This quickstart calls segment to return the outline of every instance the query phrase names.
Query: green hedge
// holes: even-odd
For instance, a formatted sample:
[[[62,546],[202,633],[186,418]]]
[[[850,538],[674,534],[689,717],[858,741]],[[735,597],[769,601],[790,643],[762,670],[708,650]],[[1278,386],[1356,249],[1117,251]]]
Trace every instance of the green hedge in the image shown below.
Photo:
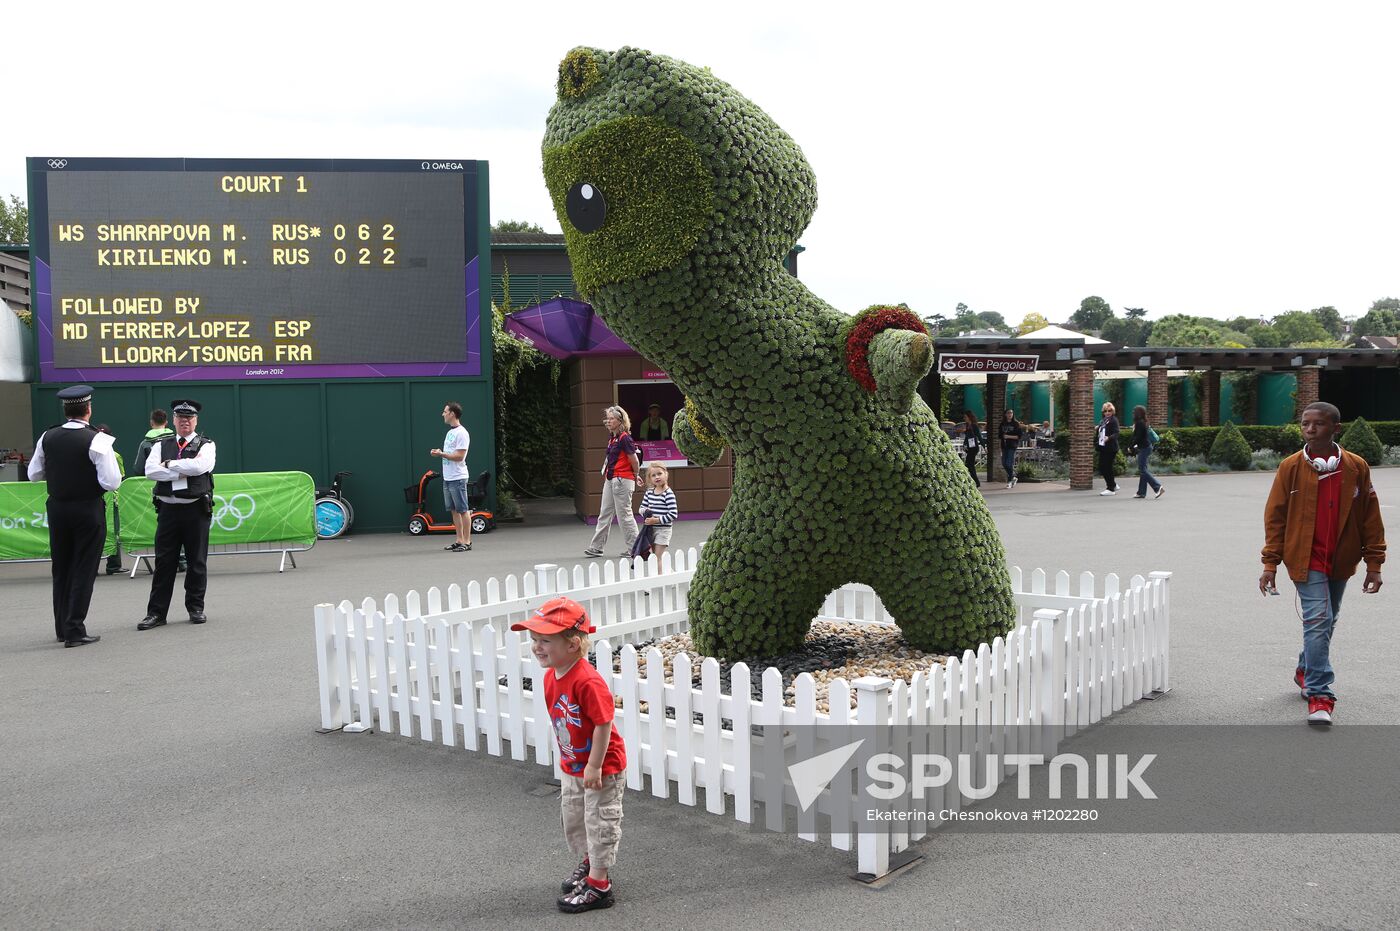
[[[1271,450],[1283,455],[1288,455],[1302,448],[1302,435],[1296,423],[1271,426],[1240,426],[1236,428],[1253,451]],[[1158,431],[1164,439],[1169,436],[1174,438],[1178,450],[1176,454],[1183,458],[1194,456],[1207,457],[1221,427],[1174,427]],[[1382,446],[1400,446],[1400,421],[1366,422]],[[1068,459],[1070,446],[1070,432],[1062,431],[1055,436],[1054,445],[1062,458]],[[1344,429],[1350,429],[1351,423],[1344,423]]]
[[[1346,430],[1340,442],[1345,449],[1363,457],[1370,465],[1379,465],[1383,457],[1383,448],[1373,428],[1362,418],[1357,418]]]
[[[1241,430],[1228,420],[1225,425],[1217,430],[1215,439],[1208,453],[1208,461],[1229,465],[1231,469],[1242,471],[1248,469],[1251,459],[1251,447],[1241,434]]]
[[[1400,421],[1383,421],[1379,422],[1368,422],[1380,442],[1384,446],[1400,446]]]

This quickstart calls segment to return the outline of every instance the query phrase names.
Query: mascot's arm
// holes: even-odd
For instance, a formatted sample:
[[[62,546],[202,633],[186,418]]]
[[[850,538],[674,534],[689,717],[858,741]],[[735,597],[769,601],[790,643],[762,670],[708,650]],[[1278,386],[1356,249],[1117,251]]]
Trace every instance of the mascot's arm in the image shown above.
[[[672,437],[681,453],[690,461],[701,467],[707,467],[714,464],[727,446],[712,424],[698,410],[692,401],[687,398],[685,407],[676,414],[672,428]]]
[[[878,333],[870,341],[868,355],[869,370],[877,386],[877,394],[882,404],[900,413],[906,412],[910,409],[917,394],[918,383],[930,369],[932,362],[932,341],[925,333],[898,329],[889,329]]]

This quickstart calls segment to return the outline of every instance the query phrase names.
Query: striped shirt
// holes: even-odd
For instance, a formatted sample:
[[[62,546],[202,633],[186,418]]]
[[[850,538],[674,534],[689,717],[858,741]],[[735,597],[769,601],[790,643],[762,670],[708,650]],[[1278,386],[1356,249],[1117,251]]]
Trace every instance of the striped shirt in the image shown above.
[[[665,526],[674,522],[678,516],[678,509],[676,497],[673,491],[668,488],[663,492],[658,492],[653,488],[649,487],[645,493],[641,505],[642,509],[648,512],[648,516],[659,517],[660,525]]]

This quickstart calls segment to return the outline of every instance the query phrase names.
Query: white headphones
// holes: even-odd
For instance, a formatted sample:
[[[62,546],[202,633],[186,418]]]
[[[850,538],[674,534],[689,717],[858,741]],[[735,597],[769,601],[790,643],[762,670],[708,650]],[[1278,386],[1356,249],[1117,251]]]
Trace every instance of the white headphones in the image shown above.
[[[1319,457],[1315,458],[1305,454],[1305,458],[1315,471],[1324,475],[1334,472],[1341,466],[1341,450],[1339,445],[1334,442],[1334,447],[1338,450],[1336,454],[1325,458]]]

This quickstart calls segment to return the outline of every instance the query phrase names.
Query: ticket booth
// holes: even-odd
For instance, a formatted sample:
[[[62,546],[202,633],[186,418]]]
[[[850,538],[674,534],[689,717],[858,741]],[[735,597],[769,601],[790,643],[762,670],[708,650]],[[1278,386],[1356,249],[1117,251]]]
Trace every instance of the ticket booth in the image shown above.
[[[669,436],[675,415],[684,405],[684,396],[665,371],[643,358],[612,333],[587,303],[561,297],[508,315],[505,328],[532,343],[536,349],[564,362],[570,389],[571,419],[571,451],[575,482],[575,509],[579,517],[590,523],[595,522],[601,503],[602,480],[600,474],[607,446],[607,432],[602,422],[605,407],[618,405],[629,413],[633,435],[644,452],[645,463],[660,462],[667,465],[682,519],[717,519],[729,501],[733,480],[732,454],[728,449],[712,466],[701,468],[686,460]],[[653,404],[659,421],[649,424]]]

